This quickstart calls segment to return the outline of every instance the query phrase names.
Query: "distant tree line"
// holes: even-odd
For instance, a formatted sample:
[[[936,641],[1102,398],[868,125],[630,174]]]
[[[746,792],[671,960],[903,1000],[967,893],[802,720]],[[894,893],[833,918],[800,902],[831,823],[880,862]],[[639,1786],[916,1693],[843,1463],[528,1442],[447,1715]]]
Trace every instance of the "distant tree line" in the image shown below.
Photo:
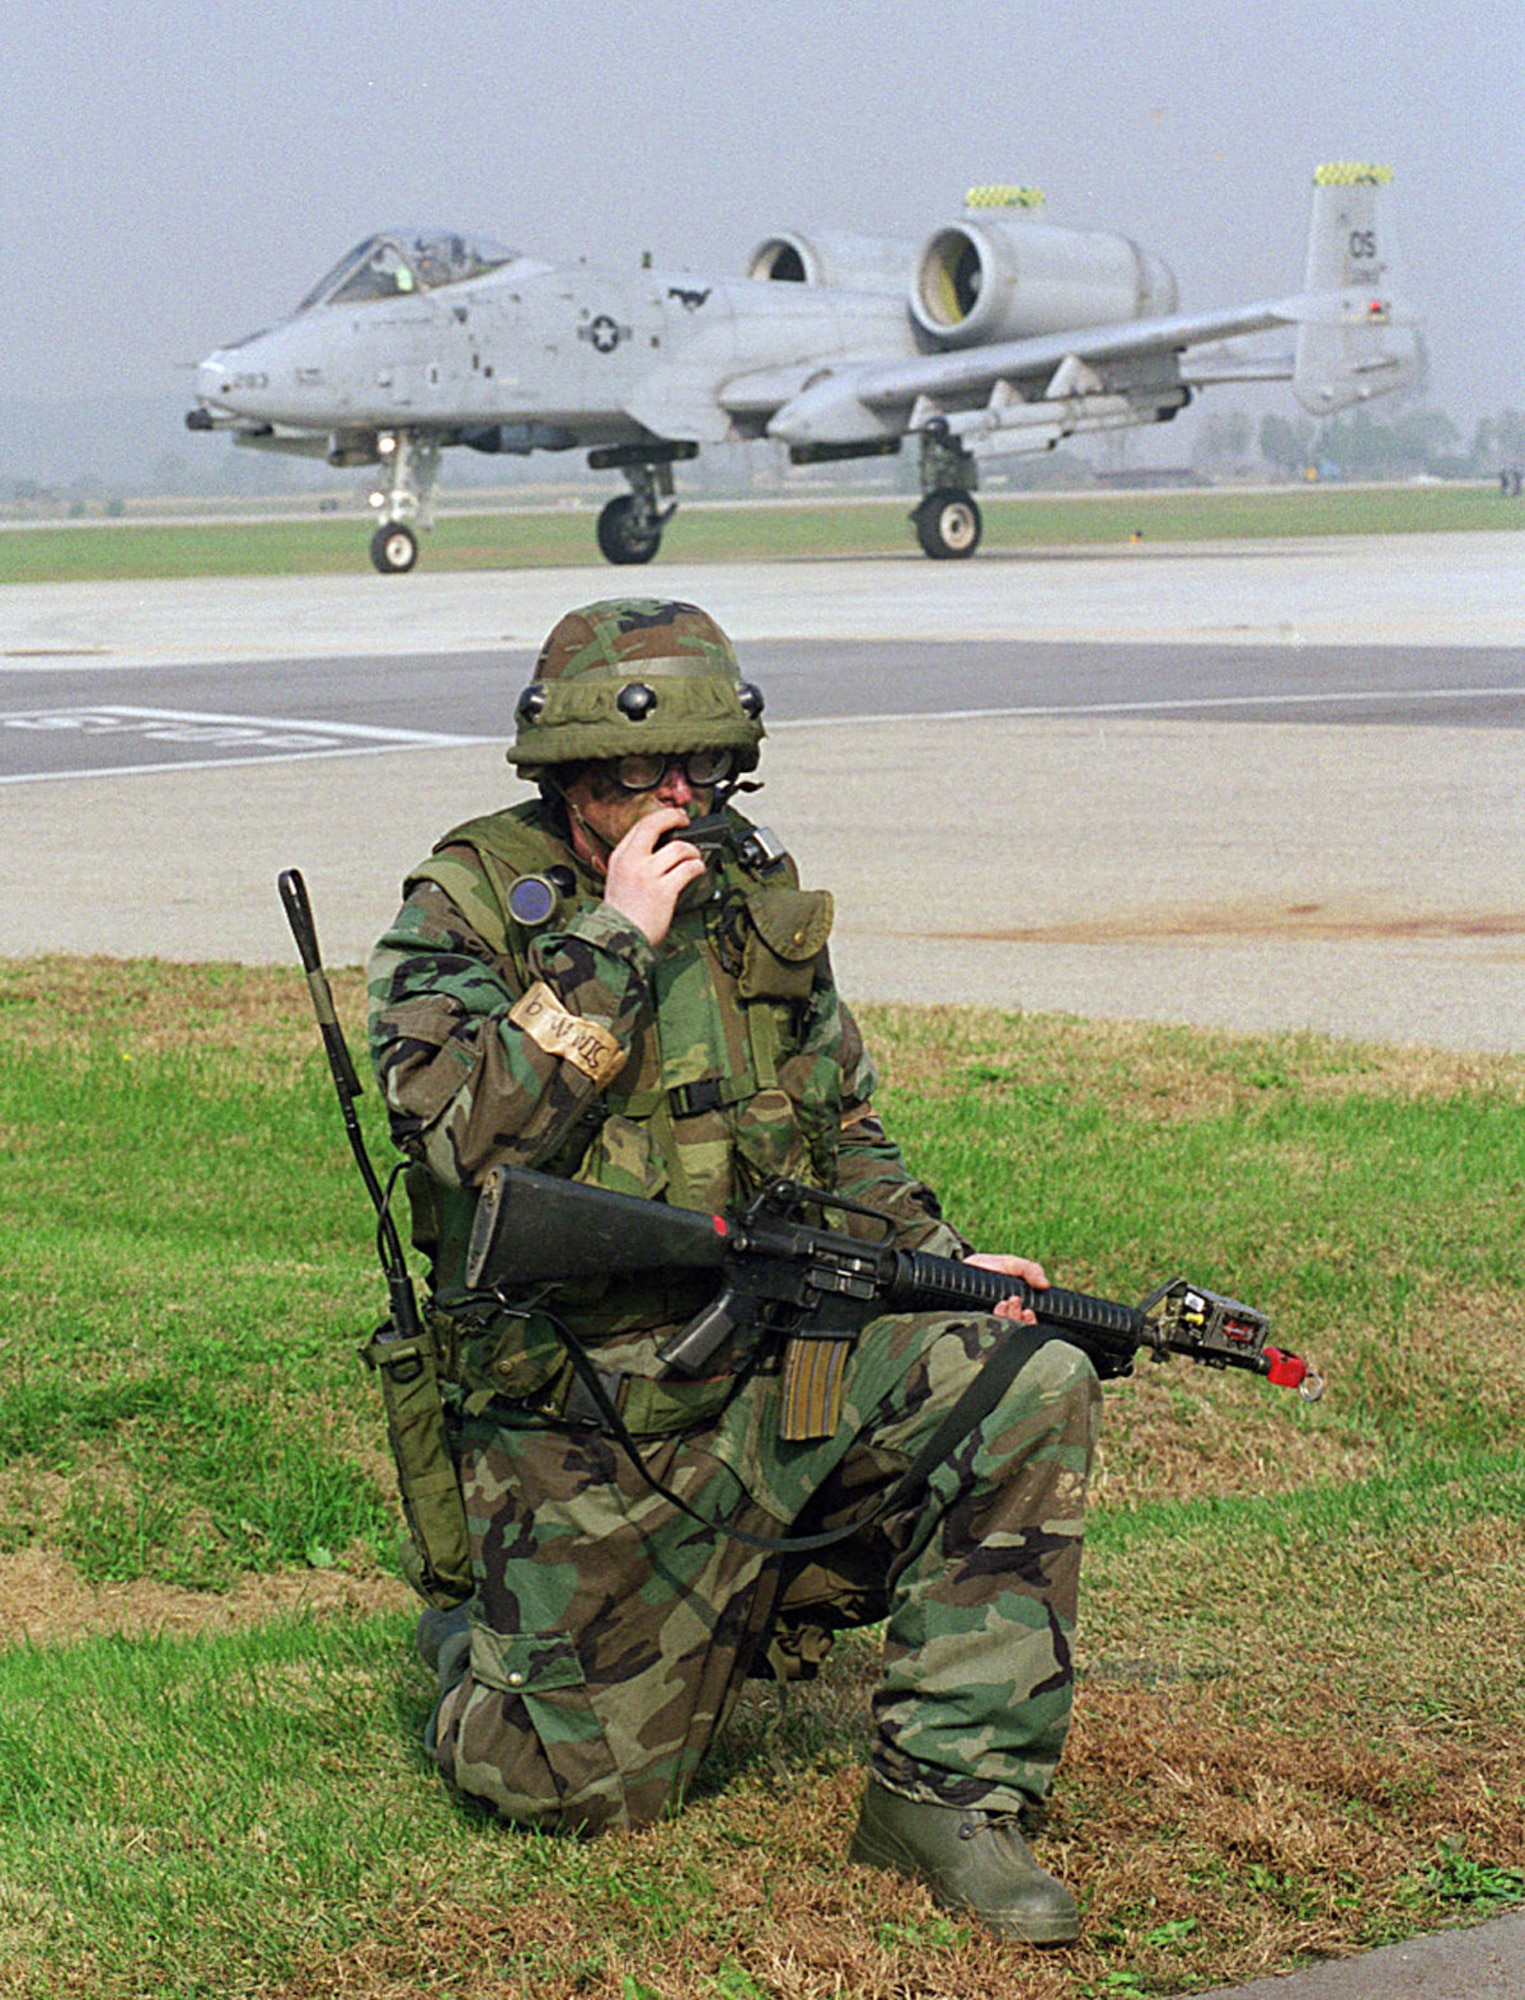
[[[1469,438],[1444,411],[1418,403],[1407,407],[1364,406],[1325,422],[1267,414],[1257,421],[1243,409],[1213,407],[1196,416],[1192,464],[1197,473],[1213,480],[1254,478],[1391,480],[1398,479],[1499,480],[1505,490],[1518,492],[1525,467],[1525,411],[1510,407],[1474,422]],[[174,448],[159,455],[139,482],[82,470],[72,481],[0,476],[0,504],[38,514],[121,515],[125,498],[330,496],[334,504],[363,504],[363,480],[346,485],[314,461],[239,450],[227,443],[221,452],[187,454]],[[813,468],[804,475],[790,468],[782,452],[739,446],[712,448],[683,475],[690,492],[713,497],[831,487],[916,491],[918,454],[910,447],[895,458]],[[479,462],[469,453],[447,454],[444,486],[458,490],[478,486],[575,489],[591,484],[581,453]],[[1047,455],[994,460],[987,470],[993,488],[1082,488],[1107,479],[1090,453],[1071,448]],[[1119,432],[1112,448],[1120,470],[1146,432]]]
[[[1336,477],[1379,480],[1424,476],[1446,479],[1491,479],[1525,470],[1525,411],[1509,408],[1476,421],[1469,439],[1445,412],[1425,405],[1385,412],[1362,406],[1326,422],[1266,414],[1256,429],[1244,411],[1210,411],[1201,419],[1194,459],[1201,469],[1220,476],[1253,472],[1257,448],[1259,462],[1284,478]]]

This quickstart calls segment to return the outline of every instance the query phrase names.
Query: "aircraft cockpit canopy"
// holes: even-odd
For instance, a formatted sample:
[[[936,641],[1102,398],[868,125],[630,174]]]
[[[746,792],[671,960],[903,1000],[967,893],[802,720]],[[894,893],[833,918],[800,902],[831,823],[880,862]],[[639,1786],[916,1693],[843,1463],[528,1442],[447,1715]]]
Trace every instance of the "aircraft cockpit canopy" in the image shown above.
[[[518,253],[490,239],[441,230],[408,229],[368,237],[344,257],[300,301],[299,312],[327,303],[351,303],[404,296],[464,282],[513,261]]]

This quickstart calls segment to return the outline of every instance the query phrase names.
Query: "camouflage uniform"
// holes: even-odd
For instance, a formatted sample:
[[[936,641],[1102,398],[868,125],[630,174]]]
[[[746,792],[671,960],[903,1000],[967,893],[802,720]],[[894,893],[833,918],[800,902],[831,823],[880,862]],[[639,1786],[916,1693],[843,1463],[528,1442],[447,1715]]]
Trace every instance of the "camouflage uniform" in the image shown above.
[[[791,863],[757,870],[728,855],[684,896],[659,947],[601,898],[599,878],[576,856],[559,803],[550,797],[455,828],[406,882],[403,908],[371,961],[372,1048],[398,1143],[414,1159],[415,1235],[433,1260],[431,1312],[445,1355],[476,1583],[465,1672],[436,1713],[433,1753],[450,1783],[514,1821],[589,1831],[646,1824],[675,1807],[748,1671],[811,1672],[836,1628],[888,1619],[871,1763],[883,1784],[908,1797],[1011,1813],[1043,1797],[1068,1726],[1083,1497],[1099,1398],[1089,1363],[1062,1342],[1044,1344],[906,1510],[880,1517],[818,1559],[780,1558],[704,1529],[653,1491],[586,1407],[550,1312],[587,1347],[653,1475],[707,1520],[775,1537],[868,1516],[1013,1326],[986,1316],[891,1315],[871,1323],[847,1359],[834,1421],[814,1429],[782,1414],[779,1355],[722,1355],[715,1380],[663,1381],[656,1351],[709,1297],[704,1274],[582,1285],[497,1306],[466,1294],[461,1273],[475,1186],[490,1164],[524,1165],[696,1209],[721,1209],[778,1173],[870,1203],[892,1215],[900,1245],[958,1255],[967,1249],[873,1116],[874,1067],[829,971],[830,898],[799,889]],[[580,613],[581,659],[611,696],[630,677],[694,703],[716,695],[713,664],[684,680],[692,607],[623,602]],[[730,739],[754,763],[761,726],[739,727],[733,660],[729,697],[654,750]],[[561,885],[559,907],[539,926],[517,923],[508,906],[515,881],[537,874]],[[577,755],[613,755],[586,704],[551,721],[584,732]],[[521,745],[545,712],[521,709]]]

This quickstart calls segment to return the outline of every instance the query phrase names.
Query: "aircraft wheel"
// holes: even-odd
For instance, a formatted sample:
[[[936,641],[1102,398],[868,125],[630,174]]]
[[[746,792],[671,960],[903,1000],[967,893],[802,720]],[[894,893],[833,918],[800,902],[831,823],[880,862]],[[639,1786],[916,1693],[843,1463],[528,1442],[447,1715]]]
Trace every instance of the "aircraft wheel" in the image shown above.
[[[973,555],[981,540],[982,518],[977,504],[969,493],[957,487],[938,488],[925,496],[911,516],[921,548],[926,555],[935,559],[962,559]]]
[[[374,567],[382,574],[404,573],[414,568],[418,555],[417,538],[409,528],[398,523],[378,527],[370,541],[370,554]]]
[[[608,502],[599,514],[596,531],[599,548],[607,561],[617,565],[643,564],[652,560],[661,545],[661,527],[642,524],[638,516],[635,495],[622,495]]]

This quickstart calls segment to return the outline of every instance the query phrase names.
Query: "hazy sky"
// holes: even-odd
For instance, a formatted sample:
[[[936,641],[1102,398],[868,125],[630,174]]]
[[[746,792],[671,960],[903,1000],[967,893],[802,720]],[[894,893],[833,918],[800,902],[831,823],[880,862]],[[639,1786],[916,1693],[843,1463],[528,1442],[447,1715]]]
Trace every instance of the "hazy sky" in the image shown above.
[[[764,234],[814,222],[917,235],[956,215],[970,181],[1015,179],[1045,188],[1050,218],[1133,234],[1176,269],[1184,309],[1294,291],[1301,283],[1310,169],[1323,158],[1389,163],[1405,289],[1424,312],[1435,399],[1462,420],[1525,399],[1520,273],[1525,259],[1525,32],[1519,0],[1069,0],[923,0],[830,10],[813,0],[641,0],[393,0],[8,0],[0,14],[0,257],[5,395],[176,394],[178,365],[283,314],[352,242],[389,222],[451,222],[537,254],[630,264],[650,248],[658,263],[735,273]]]

